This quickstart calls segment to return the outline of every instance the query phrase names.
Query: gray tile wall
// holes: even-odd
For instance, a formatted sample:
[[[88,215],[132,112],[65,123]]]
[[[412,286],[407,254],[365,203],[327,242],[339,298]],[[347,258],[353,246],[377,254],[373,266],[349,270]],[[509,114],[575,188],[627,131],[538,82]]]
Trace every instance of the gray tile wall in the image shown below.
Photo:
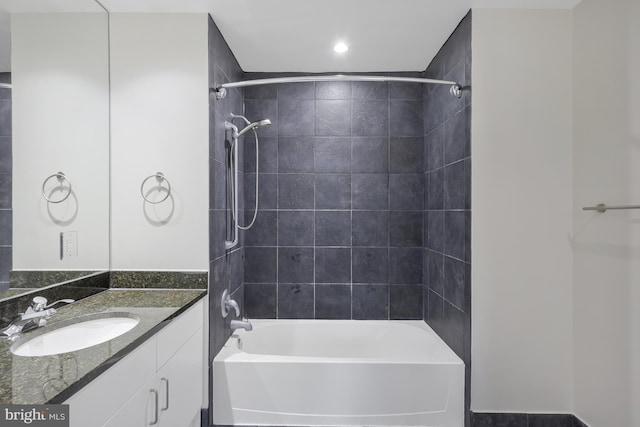
[[[471,159],[470,155],[471,91],[465,90],[461,99],[450,96],[448,86],[425,85],[423,94],[424,110],[424,180],[425,184],[424,203],[424,285],[423,289],[424,319],[466,363],[465,383],[466,425],[470,425],[469,413],[471,358],[471,245]],[[443,46],[424,73],[426,78],[430,78],[457,81],[466,85],[470,84],[471,63],[471,13],[470,11]]]
[[[226,160],[224,121],[229,118],[231,113],[243,114],[243,90],[230,89],[225,99],[217,100],[212,92],[209,101],[209,122],[210,204],[209,208],[210,258],[209,291],[210,329],[210,353],[210,363],[231,334],[229,326],[231,315],[224,320],[221,315],[220,306],[221,295],[225,289],[229,290],[232,296],[242,307],[243,297],[243,260],[244,248],[242,243],[228,251],[225,250],[225,242],[231,235],[230,201],[227,197],[226,182]],[[214,87],[219,84],[232,81],[242,80],[243,74],[236,60],[214,22],[209,17],[209,86]],[[244,173],[240,173],[240,201],[243,200],[242,182]]]
[[[0,88],[0,290],[9,288],[9,275],[12,265],[12,105],[11,90]],[[11,73],[0,73],[0,82],[5,83],[11,83]]]
[[[249,87],[245,89],[245,113],[251,121],[267,118],[274,124],[259,130],[259,213],[256,225],[245,234],[245,306],[248,317],[261,318],[377,319],[423,319],[422,265],[424,176],[423,171],[423,95],[421,85],[403,83],[317,82]],[[250,220],[255,197],[255,151],[253,137],[245,139],[245,169],[246,223]],[[246,79],[284,76],[280,74],[247,73]]]

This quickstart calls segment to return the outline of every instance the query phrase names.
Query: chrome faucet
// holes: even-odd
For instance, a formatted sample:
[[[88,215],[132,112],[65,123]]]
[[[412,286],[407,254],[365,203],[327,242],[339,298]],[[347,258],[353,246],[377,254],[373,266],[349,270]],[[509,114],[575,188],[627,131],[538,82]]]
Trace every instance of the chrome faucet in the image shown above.
[[[229,299],[225,301],[225,304],[228,311],[231,308],[233,308],[235,312],[236,317],[240,317],[240,309],[238,304],[235,300],[231,299]]]
[[[24,313],[20,313],[11,323],[0,332],[0,336],[12,339],[17,337],[19,333],[28,331],[46,325],[48,319],[54,315],[56,311],[53,306],[59,303],[65,303],[69,304],[76,301],[72,299],[65,299],[59,300],[47,305],[47,299],[36,295],[33,299],[31,304]]]
[[[246,319],[240,320],[232,319],[230,325],[232,331],[238,329],[243,329],[247,331],[251,331],[252,329],[252,324]]]
[[[235,300],[231,299],[228,290],[225,289],[222,295],[221,300],[221,313],[223,318],[226,318],[229,314],[231,308],[235,311],[235,317],[240,317],[240,308],[238,304]],[[238,329],[244,329],[247,331],[251,331],[252,327],[251,323],[246,319],[239,320],[233,319],[230,323],[231,331]]]

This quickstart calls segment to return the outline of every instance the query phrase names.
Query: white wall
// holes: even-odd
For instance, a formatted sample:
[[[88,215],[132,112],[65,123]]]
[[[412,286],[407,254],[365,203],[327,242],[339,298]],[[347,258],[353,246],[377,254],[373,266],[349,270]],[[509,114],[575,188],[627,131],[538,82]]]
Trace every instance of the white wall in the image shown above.
[[[112,222],[112,270],[208,270],[208,75],[207,14],[119,14],[110,14],[111,84]],[[143,179],[159,171],[171,182],[172,198],[158,205],[144,204],[139,188]]]
[[[640,425],[640,268],[640,211],[612,211],[602,214],[581,211],[582,207],[599,203],[616,204],[640,204],[640,3],[636,0],[583,0],[574,11],[574,83],[573,87],[574,123],[574,283],[575,373],[574,394],[576,414],[591,427],[632,426]]]
[[[571,11],[562,10],[510,10],[474,9],[472,31],[472,84],[473,96],[472,119],[472,234],[472,410],[480,412],[571,412],[572,356],[571,228],[572,219],[571,154]]]
[[[109,269],[109,83],[107,14],[12,14],[13,148],[13,269]],[[46,177],[59,171],[64,172],[72,182],[73,194],[67,201],[57,204],[49,204],[42,198],[41,187]],[[59,235],[60,231],[78,231],[78,257],[60,260]]]

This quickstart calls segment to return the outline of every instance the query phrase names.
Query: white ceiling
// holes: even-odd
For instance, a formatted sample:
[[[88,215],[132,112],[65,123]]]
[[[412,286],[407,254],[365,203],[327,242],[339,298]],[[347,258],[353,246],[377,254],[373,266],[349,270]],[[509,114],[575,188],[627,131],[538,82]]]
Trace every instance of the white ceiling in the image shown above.
[[[423,71],[456,26],[471,7],[471,0],[389,0],[383,1],[361,0],[329,0],[315,1],[293,0],[210,0],[210,12],[244,71],[349,72],[384,71]],[[346,54],[336,54],[332,48],[337,41],[345,41],[351,48]]]
[[[252,72],[356,72],[379,71],[423,71],[470,8],[548,8],[571,9],[581,0],[98,0],[111,13],[209,13],[217,24],[243,69]],[[99,3],[93,0],[0,0],[0,71],[8,71],[10,39],[7,13],[41,12],[45,13],[68,12],[104,12]],[[351,47],[347,54],[336,55],[331,48],[338,41],[344,41]]]

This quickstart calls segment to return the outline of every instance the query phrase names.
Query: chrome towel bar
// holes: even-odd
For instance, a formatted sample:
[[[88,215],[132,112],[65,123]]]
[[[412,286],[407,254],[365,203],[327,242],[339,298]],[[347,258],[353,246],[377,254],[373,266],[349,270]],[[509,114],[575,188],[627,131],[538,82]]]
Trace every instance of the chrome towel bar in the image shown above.
[[[600,213],[604,213],[608,210],[619,210],[636,209],[640,209],[640,205],[632,205],[612,206],[608,206],[604,204],[599,204],[595,206],[585,207],[583,207],[583,210],[587,211],[592,210],[594,210]]]

